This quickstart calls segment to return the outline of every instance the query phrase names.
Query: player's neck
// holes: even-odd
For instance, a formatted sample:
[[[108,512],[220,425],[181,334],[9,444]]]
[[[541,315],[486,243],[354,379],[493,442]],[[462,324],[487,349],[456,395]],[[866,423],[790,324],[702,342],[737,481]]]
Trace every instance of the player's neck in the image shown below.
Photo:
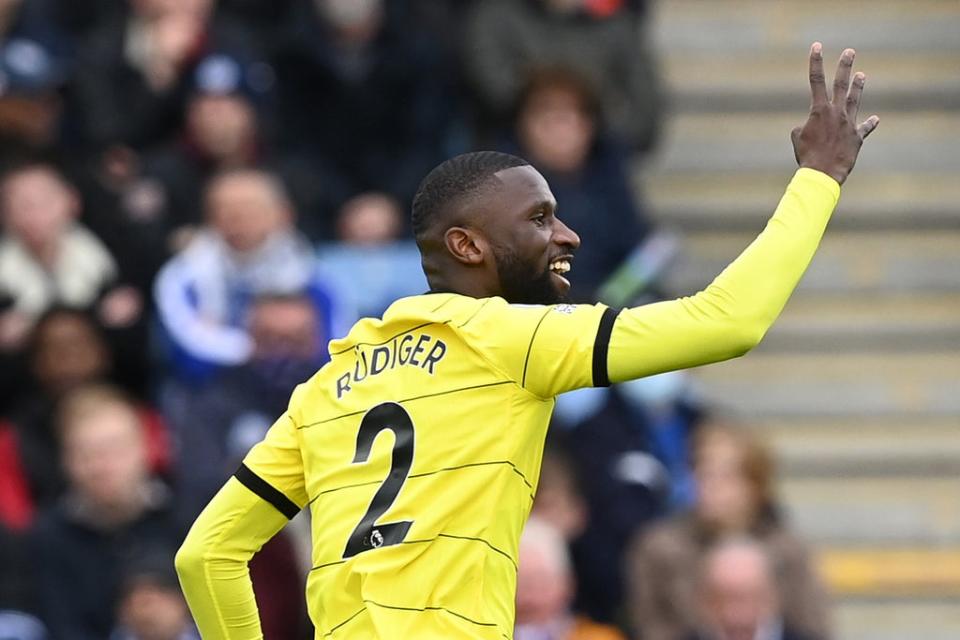
[[[430,288],[428,293],[449,293],[476,298],[484,298],[502,295],[499,288],[494,288],[474,278],[438,278],[429,280]]]

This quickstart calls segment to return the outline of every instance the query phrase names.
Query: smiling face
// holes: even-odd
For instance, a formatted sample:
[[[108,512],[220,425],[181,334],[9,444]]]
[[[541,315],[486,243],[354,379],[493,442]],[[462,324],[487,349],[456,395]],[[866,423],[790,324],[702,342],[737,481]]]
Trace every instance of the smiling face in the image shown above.
[[[562,301],[570,289],[570,282],[562,275],[570,270],[574,253],[580,245],[580,237],[556,216],[557,202],[542,175],[530,165],[502,170],[495,175],[500,187],[489,191],[483,207],[485,211],[480,220],[480,226],[489,243],[499,282],[500,295],[511,303],[534,304],[550,304]]]

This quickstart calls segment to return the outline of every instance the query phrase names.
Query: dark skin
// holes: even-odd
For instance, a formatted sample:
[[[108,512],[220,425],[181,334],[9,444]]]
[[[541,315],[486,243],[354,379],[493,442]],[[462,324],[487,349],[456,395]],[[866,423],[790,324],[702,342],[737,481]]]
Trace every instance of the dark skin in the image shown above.
[[[474,297],[503,296],[512,302],[533,303],[551,303],[561,300],[570,288],[569,282],[562,276],[548,272],[549,264],[562,257],[570,259],[580,244],[580,238],[556,216],[556,201],[544,177],[530,165],[501,170],[477,193],[458,204],[461,210],[453,214],[454,225],[443,231],[438,227],[430,231],[421,242],[425,269],[433,291],[451,291]],[[542,283],[532,295],[524,295],[527,284],[511,282],[511,275]]]
[[[420,241],[424,267],[433,291],[450,291],[477,298],[500,296],[513,303],[554,303],[562,300],[571,286],[565,278],[550,271],[549,266],[560,258],[570,261],[580,242],[579,236],[556,216],[557,204],[544,177],[530,165],[501,170],[477,194],[452,204],[449,226],[430,229]],[[856,121],[865,80],[863,72],[851,74],[855,53],[853,49],[844,49],[834,79],[832,96],[828,96],[823,68],[822,45],[817,41],[810,47],[809,76],[812,99],[808,121],[792,130],[791,137],[798,166],[824,172],[842,185],[853,167],[863,142],[880,122],[874,114],[858,125]]]
[[[796,158],[799,166],[815,169],[833,177],[839,184],[843,184],[853,167],[863,142],[879,123],[879,117],[873,114],[858,126],[856,122],[866,76],[861,71],[851,76],[855,53],[854,49],[846,49],[842,52],[834,80],[832,97],[828,97],[824,75],[821,43],[815,42],[810,49],[809,74],[812,98],[810,113],[807,122],[801,127],[796,127],[791,134]]]

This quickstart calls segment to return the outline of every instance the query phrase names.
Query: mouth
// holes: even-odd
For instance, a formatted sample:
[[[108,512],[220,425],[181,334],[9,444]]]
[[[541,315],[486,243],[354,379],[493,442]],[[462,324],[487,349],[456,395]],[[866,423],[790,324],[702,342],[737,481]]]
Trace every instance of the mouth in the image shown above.
[[[564,288],[569,289],[571,285],[568,279],[563,276],[571,270],[571,263],[573,259],[573,255],[565,255],[552,259],[549,263],[548,268],[551,273],[560,283]]]

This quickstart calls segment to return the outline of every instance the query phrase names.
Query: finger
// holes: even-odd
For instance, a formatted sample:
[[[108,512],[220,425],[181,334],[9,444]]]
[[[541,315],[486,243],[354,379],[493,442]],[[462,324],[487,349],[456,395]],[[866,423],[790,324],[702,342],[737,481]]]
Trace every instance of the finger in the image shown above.
[[[832,102],[836,105],[840,104],[845,100],[849,87],[850,79],[855,53],[854,49],[845,49],[841,55],[834,81]]]
[[[879,117],[873,114],[858,126],[857,131],[862,141],[873,132],[871,131],[875,130],[879,123]]]
[[[809,61],[809,78],[811,89],[813,107],[814,106],[827,103],[827,98],[825,83],[825,77],[823,68],[822,49],[822,44],[815,41],[811,47]]]
[[[859,109],[861,96],[865,82],[865,73],[858,72],[854,75],[851,87],[846,98],[846,111],[850,121],[855,123]]]

